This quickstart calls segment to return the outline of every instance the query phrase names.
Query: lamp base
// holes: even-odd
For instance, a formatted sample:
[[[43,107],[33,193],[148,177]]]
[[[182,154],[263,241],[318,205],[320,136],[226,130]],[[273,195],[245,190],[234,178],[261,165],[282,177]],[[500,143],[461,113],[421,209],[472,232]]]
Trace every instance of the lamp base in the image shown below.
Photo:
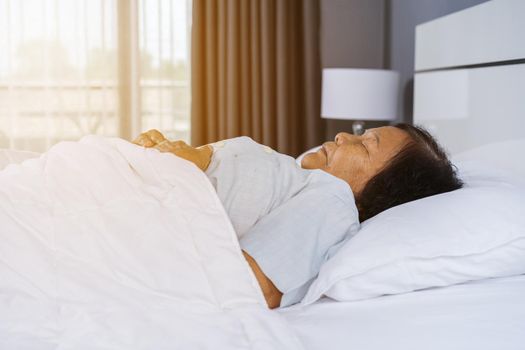
[[[365,129],[364,127],[365,123],[361,121],[354,121],[352,125],[352,131],[354,135],[361,135],[364,133]]]

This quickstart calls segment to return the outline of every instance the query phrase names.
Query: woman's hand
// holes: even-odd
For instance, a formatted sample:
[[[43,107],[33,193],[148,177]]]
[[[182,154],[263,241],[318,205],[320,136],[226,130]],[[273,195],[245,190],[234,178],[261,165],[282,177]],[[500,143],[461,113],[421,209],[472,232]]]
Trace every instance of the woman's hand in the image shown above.
[[[183,141],[173,141],[165,140],[153,147],[162,152],[167,152],[172,153],[180,157],[192,162],[203,171],[207,169],[211,161],[213,150],[211,146],[207,145],[197,148],[191,146],[187,144]]]
[[[132,142],[140,146],[148,148],[155,148],[162,152],[171,153],[192,162],[203,171],[205,171],[209,165],[213,152],[212,146],[207,145],[196,148],[189,145],[182,141],[170,141],[164,137],[162,133],[154,129],[141,134],[141,135]]]
[[[163,134],[159,131],[155,129],[153,129],[146,132],[142,133],[133,141],[132,142],[137,145],[148,148],[154,147],[158,144],[166,140],[166,139]]]

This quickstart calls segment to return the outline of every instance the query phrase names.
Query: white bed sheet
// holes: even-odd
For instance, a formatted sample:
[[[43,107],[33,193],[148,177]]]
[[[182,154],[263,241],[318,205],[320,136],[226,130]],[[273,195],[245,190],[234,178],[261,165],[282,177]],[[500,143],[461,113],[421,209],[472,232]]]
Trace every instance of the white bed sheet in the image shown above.
[[[314,304],[304,307],[299,305],[279,310],[296,331],[305,348],[318,350],[325,349],[383,350],[388,349],[418,350],[422,349],[431,350],[474,349],[478,350],[493,349],[525,349],[525,275],[515,277],[492,279],[464,284],[354,302],[337,302],[325,297]]]

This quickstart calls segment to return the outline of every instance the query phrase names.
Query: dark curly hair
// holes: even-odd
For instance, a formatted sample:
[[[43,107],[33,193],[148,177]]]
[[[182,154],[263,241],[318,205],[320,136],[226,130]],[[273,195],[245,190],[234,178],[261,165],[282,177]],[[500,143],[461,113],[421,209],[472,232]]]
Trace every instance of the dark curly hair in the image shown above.
[[[381,171],[371,178],[359,194],[357,199],[360,221],[364,221],[390,208],[407,202],[437,194],[451,191],[461,188],[463,184],[457,175],[455,166],[451,164],[446,153],[429,133],[421,127],[401,123],[393,126],[406,132],[411,139],[401,150]]]

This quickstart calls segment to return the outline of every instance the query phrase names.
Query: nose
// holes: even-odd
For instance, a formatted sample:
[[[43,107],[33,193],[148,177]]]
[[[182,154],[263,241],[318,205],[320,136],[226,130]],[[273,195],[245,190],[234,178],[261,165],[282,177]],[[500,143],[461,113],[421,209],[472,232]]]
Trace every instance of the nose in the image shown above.
[[[337,145],[339,145],[344,142],[347,141],[348,141],[354,136],[350,134],[345,132],[341,132],[336,135],[334,140]]]

